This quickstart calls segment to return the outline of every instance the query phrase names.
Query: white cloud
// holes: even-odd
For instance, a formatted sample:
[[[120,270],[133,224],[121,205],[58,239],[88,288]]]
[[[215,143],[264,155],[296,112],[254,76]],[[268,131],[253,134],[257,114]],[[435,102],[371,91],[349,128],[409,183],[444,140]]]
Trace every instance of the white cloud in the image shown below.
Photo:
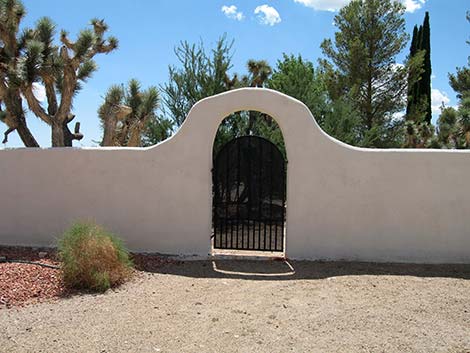
[[[280,15],[276,9],[266,4],[265,4],[255,8],[254,13],[258,18],[261,24],[272,26],[281,22],[281,18]]]
[[[42,84],[34,82],[32,85],[33,85],[33,93],[37,100],[41,102],[44,102],[46,99],[46,93],[45,88]]]
[[[303,4],[305,6],[321,11],[328,11],[333,12],[338,10],[349,3],[351,0],[293,0],[297,3]],[[427,0],[400,0],[406,7],[406,11],[412,13],[419,9],[424,5]]]
[[[424,4],[425,4],[426,0],[401,0],[404,4],[406,7],[406,11],[412,13],[416,11],[417,10],[421,9]]]
[[[244,12],[239,11],[235,5],[230,5],[232,6],[223,5],[225,6],[222,6],[221,10],[225,15],[227,17],[238,21],[242,21],[245,17],[243,13]]]
[[[316,10],[325,11],[331,11],[331,12],[339,10],[342,7],[349,3],[350,0],[293,0],[297,3],[303,4],[305,6],[312,8]]]
[[[440,109],[443,102],[445,105],[449,105],[450,99],[446,93],[437,89],[432,88],[431,94],[432,102],[431,101],[432,108],[432,113],[435,114],[440,114]]]

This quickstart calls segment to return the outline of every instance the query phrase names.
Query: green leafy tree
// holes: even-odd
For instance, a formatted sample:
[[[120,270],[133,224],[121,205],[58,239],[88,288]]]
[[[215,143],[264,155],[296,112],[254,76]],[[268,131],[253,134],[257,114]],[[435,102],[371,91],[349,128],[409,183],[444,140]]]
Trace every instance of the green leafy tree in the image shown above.
[[[331,136],[343,142],[357,146],[362,145],[362,122],[358,111],[355,109],[353,104],[344,97],[342,97],[333,102],[330,102],[327,110],[323,118],[320,122],[320,125],[325,132]]]
[[[449,148],[470,148],[470,67],[463,67],[461,68],[457,68],[456,74],[450,74],[449,76],[450,84],[457,94],[457,98],[459,99],[459,104],[457,109],[443,107],[441,114],[438,121],[438,136],[443,145]],[[467,19],[470,23],[470,12],[467,12]],[[470,40],[466,42],[470,45]]]
[[[326,76],[326,83],[330,97],[334,102],[341,97],[352,104],[361,117],[362,132],[361,145],[371,147],[391,147],[399,145],[397,131],[402,129],[394,122],[394,114],[402,111],[406,104],[408,67],[414,63],[408,63],[404,66],[396,64],[395,57],[404,49],[409,36],[405,33],[404,6],[398,2],[390,0],[353,0],[340,10],[339,14],[335,16],[334,23],[338,30],[335,34],[334,43],[330,38],[324,41],[321,47],[326,58],[320,61]]]
[[[317,121],[321,124],[329,108],[328,99],[328,95],[323,77],[319,72],[314,69],[313,63],[298,56],[283,54],[283,59],[278,61],[272,75],[267,84],[268,87],[293,97],[301,101],[307,106],[314,116]]]
[[[437,133],[438,139],[442,146],[446,148],[460,148],[460,143],[458,133],[458,124],[457,126],[458,118],[458,111],[451,107],[446,107],[442,106],[440,115],[437,122]]]
[[[462,67],[457,69],[456,74],[450,74],[449,77],[451,86],[456,93],[457,91],[457,98],[461,99],[465,97],[470,95],[470,67]]]
[[[268,82],[268,87],[279,91],[295,98],[301,101],[309,108],[319,125],[330,135],[344,142],[351,144],[358,144],[360,134],[359,130],[360,122],[359,116],[351,104],[344,99],[340,98],[336,102],[332,102],[329,98],[323,73],[315,70],[312,62],[305,60],[300,56],[288,55],[284,54],[283,59],[278,61],[272,76]]]
[[[164,117],[160,115],[155,115],[149,119],[147,126],[143,133],[142,138],[142,146],[146,147],[154,145],[171,137],[174,127],[173,121]]]
[[[228,42],[225,35],[220,37],[214,49],[208,54],[202,42],[197,45],[183,42],[174,50],[181,67],[169,66],[169,79],[167,83],[162,86],[164,110],[170,119],[179,127],[184,121],[192,106],[202,99],[228,90],[234,87],[238,80],[236,77],[229,79],[228,72],[232,66],[232,50],[233,42]]]
[[[461,67],[457,69],[456,74],[449,74],[449,78],[451,87],[457,92],[457,98],[462,99],[465,97],[470,96],[470,67]],[[466,15],[467,21],[470,21],[470,10]],[[470,45],[470,40],[466,42]],[[470,64],[470,57],[469,59],[469,66]]]
[[[103,135],[102,146],[117,146],[140,147],[143,145],[142,139],[150,125],[155,124],[157,120],[157,111],[159,104],[159,94],[157,88],[153,86],[143,91],[140,82],[135,79],[131,79],[126,87],[118,86],[117,85],[111,86],[106,95],[103,103],[98,110],[98,114],[102,123]]]
[[[233,43],[228,41],[225,35],[220,37],[214,48],[208,52],[202,42],[196,45],[183,42],[174,50],[180,65],[179,67],[169,66],[169,81],[162,86],[163,100],[163,114],[167,117],[166,121],[160,120],[164,125],[173,122],[175,127],[180,127],[193,105],[204,98],[233,89],[243,87],[264,87],[273,71],[265,60],[248,60],[247,65],[247,73],[241,76],[230,74]],[[277,125],[272,118],[262,113],[250,111],[233,113],[222,122],[218,130],[214,144],[214,150],[216,151],[227,142],[234,138],[245,135],[259,135],[269,139],[276,143],[282,135]],[[152,136],[161,136],[158,128],[153,135],[149,134],[146,143],[156,142]]]

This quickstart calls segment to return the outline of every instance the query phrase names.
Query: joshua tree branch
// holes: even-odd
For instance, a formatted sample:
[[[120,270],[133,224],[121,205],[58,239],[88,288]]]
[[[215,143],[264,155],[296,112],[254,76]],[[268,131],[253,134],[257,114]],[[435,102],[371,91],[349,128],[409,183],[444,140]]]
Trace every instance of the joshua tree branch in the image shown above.
[[[102,54],[102,53],[106,54],[116,49],[116,45],[114,43],[110,43],[106,44],[101,43],[96,45],[88,52],[88,53],[86,56],[87,59],[91,59],[92,58],[97,54]]]
[[[27,101],[28,105],[32,112],[42,120],[51,126],[52,122],[51,117],[49,116],[40,104],[36,97],[35,97],[33,92],[32,85],[30,84],[24,87],[23,86],[22,92]]]
[[[75,49],[74,48],[74,43],[69,40],[67,36],[68,35],[62,34],[60,38],[60,40],[64,45],[67,48],[71,50]]]
[[[83,139],[84,135],[81,133],[80,132],[80,122],[76,122],[74,130],[74,133],[72,135],[72,139],[80,141],[79,140]]]
[[[71,65],[66,63],[63,73],[64,73],[63,87],[62,88],[60,104],[55,118],[59,121],[65,121],[68,117],[72,103],[72,101],[77,80],[76,73],[74,69]]]
[[[4,138],[2,142],[4,144],[6,144],[8,141],[8,135],[12,132],[16,130],[16,128],[11,127],[7,129],[4,133]]]
[[[45,84],[45,88],[48,105],[48,115],[53,116],[57,113],[58,107],[55,89],[54,90],[54,85],[53,81],[48,79],[44,79]]]

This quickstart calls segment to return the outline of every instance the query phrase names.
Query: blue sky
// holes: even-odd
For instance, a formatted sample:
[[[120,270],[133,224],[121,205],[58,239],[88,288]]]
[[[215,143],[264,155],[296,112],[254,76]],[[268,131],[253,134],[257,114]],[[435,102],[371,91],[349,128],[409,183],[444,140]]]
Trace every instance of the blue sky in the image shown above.
[[[173,49],[182,40],[193,42],[203,40],[208,47],[215,43],[219,36],[226,32],[229,39],[234,39],[234,72],[244,73],[246,61],[251,58],[264,59],[274,65],[284,52],[299,54],[316,63],[321,56],[320,44],[324,38],[331,37],[336,29],[332,24],[335,11],[349,0],[134,0],[85,0],[75,1],[53,0],[28,0],[24,2],[28,12],[24,22],[25,26],[31,26],[42,16],[51,17],[59,29],[67,29],[72,37],[88,24],[92,17],[104,18],[110,26],[110,33],[120,40],[120,48],[111,54],[98,56],[96,61],[100,67],[74,102],[74,111],[86,137],[76,146],[95,146],[101,135],[96,111],[99,106],[107,89],[111,84],[127,82],[131,78],[137,78],[146,86],[163,84],[168,78],[168,64],[177,64]],[[465,18],[466,11],[470,9],[470,2],[466,0],[403,0],[409,9],[406,15],[407,30],[410,34],[414,25],[422,23],[425,11],[430,11],[431,26],[434,102],[437,107],[443,99],[449,105],[456,105],[455,94],[448,84],[448,72],[455,72],[455,67],[467,65],[470,48],[466,43],[470,36],[470,26]],[[42,147],[50,146],[50,129],[32,115],[27,122]],[[8,147],[23,146],[15,133],[10,135]],[[398,61],[405,57],[405,51]]]

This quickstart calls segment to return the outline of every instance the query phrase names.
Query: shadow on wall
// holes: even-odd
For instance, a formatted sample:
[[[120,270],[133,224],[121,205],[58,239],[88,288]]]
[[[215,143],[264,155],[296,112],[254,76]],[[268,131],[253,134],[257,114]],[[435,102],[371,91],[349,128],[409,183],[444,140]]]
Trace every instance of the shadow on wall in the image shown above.
[[[292,280],[316,280],[344,276],[408,276],[424,278],[452,278],[470,280],[470,265],[438,265],[370,263],[352,262],[291,261],[287,263],[283,261],[262,261],[216,260],[214,261],[187,261],[168,264],[149,271],[150,272],[196,278],[222,278],[256,280],[277,280],[281,281]]]

